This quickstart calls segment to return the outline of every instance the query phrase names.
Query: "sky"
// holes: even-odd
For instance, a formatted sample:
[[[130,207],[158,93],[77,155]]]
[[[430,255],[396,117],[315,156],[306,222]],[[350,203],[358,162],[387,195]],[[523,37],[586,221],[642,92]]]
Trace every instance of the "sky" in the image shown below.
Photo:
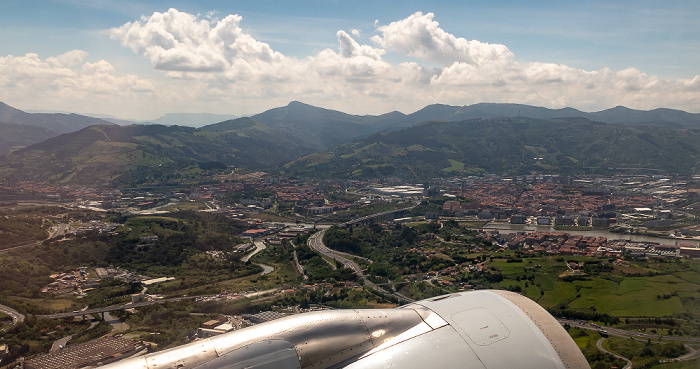
[[[475,1],[461,0],[405,1],[324,0],[270,1],[202,0],[198,1],[12,0],[0,2],[0,101],[26,111],[59,111],[140,120],[154,119],[167,113],[207,113],[251,115],[295,101],[354,114],[380,114],[396,111],[411,113],[431,104],[468,105],[483,102],[528,104],[553,108],[573,107],[585,111],[598,111],[620,105],[645,110],[665,107],[700,113],[700,4],[698,0],[666,1]]]

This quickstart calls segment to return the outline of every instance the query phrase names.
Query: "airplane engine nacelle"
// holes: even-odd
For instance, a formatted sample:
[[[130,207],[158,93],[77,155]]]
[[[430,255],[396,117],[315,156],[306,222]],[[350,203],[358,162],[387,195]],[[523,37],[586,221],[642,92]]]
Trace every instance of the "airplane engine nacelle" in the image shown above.
[[[101,367],[107,369],[175,369],[179,368],[214,369],[239,369],[335,368],[358,369],[391,368],[463,368],[486,369],[509,368],[590,368],[578,347],[561,325],[544,309],[528,298],[508,291],[484,290],[445,295],[420,301],[394,309],[330,310],[295,315],[198,341],[172,349],[118,362]]]

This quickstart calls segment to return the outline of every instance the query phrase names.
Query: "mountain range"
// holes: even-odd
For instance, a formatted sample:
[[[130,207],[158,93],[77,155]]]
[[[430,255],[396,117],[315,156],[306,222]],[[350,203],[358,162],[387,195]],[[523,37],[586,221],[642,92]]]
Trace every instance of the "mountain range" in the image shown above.
[[[520,118],[505,118],[474,119],[457,122],[441,121],[423,122],[402,130],[374,134],[337,147],[330,151],[306,156],[285,164],[283,171],[288,174],[326,178],[378,178],[390,176],[422,179],[452,175],[475,175],[490,173],[517,175],[535,173],[586,173],[611,174],[629,171],[651,173],[691,174],[700,171],[700,130],[614,124],[596,122],[583,118],[539,119],[518,117]]]
[[[630,168],[667,171],[673,173],[689,173],[698,171],[700,115],[669,109],[642,111],[619,107],[588,114],[572,108],[554,109],[514,104],[478,104],[466,106],[431,105],[410,114],[395,112],[379,115],[353,115],[296,102],[246,118],[232,119],[198,128],[152,124],[115,125],[105,120],[72,114],[27,113],[0,103],[0,155],[0,178],[29,178],[42,181],[99,185],[135,184],[185,175],[187,168],[232,166],[253,169],[277,171],[292,175],[309,175],[325,177],[360,178],[388,176],[416,177],[490,172],[513,173],[572,171],[599,171],[611,168]],[[186,119],[187,115],[173,115],[177,119]]]
[[[236,167],[267,169],[312,152],[289,139],[283,134],[247,118],[241,118],[197,129],[191,127],[152,125],[132,125],[128,126],[108,125],[91,126],[72,133],[57,136],[14,152],[4,157],[0,166],[0,177],[29,179],[53,183],[68,183],[94,186],[133,185],[156,180],[160,181],[184,178],[200,169]]]
[[[5,154],[22,147],[45,140],[45,139],[66,133],[70,133],[92,125],[111,124],[110,122],[100,119],[76,114],[54,113],[28,113],[10,106],[0,101],[0,155]],[[37,133],[34,135],[30,134],[33,132]]]

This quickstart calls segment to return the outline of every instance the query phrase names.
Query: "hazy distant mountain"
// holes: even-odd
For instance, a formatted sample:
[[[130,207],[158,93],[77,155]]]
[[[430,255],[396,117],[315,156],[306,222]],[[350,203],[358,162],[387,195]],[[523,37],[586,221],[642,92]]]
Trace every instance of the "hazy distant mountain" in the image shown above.
[[[57,136],[58,134],[45,128],[33,126],[6,123],[0,122],[0,155],[5,155],[13,151],[44,140]]]
[[[678,110],[668,109],[657,109],[649,111],[637,110],[621,107],[617,107],[597,112],[588,113],[572,108],[554,109],[518,104],[492,103],[481,103],[467,106],[430,105],[414,113],[408,115],[403,125],[405,127],[428,120],[433,121],[439,120],[454,121],[460,121],[472,119],[482,119],[506,117],[524,117],[542,119],[569,118],[578,117],[606,123],[638,125],[663,126],[681,128],[700,128],[700,114],[693,114]]]
[[[583,118],[556,119],[550,120],[527,118],[493,118],[468,120],[460,122],[425,122],[399,131],[375,134],[338,147],[329,152],[309,155],[285,165],[284,171],[289,174],[310,176],[350,178],[371,178],[391,176],[410,178],[427,178],[440,176],[491,173],[525,174],[532,173],[614,173],[622,168],[634,168],[640,171],[687,174],[700,172],[700,130],[625,125],[594,122]]]
[[[28,113],[12,107],[4,103],[0,102],[0,122],[41,127],[57,133],[58,134],[73,132],[92,125],[103,125],[111,123],[104,120],[76,114],[52,113]]]
[[[0,126],[0,155],[4,155],[10,152],[32,144],[40,142],[63,133],[73,132],[86,127],[97,124],[110,124],[109,122],[99,119],[75,114],[55,113],[28,113],[0,102],[0,122],[2,122],[2,126]]]
[[[87,185],[132,185],[154,180],[165,181],[186,179],[202,167],[219,167],[232,166],[255,169],[267,169],[312,152],[289,139],[282,133],[246,118],[242,118],[199,129],[190,127],[153,125],[109,126],[92,126],[76,132],[61,135],[12,153],[0,163],[0,177],[39,180],[54,183],[67,183]]]
[[[588,113],[587,118],[598,121],[636,125],[665,126],[679,128],[700,128],[700,114],[693,114],[678,110],[662,108],[647,111],[635,110],[620,106],[594,113]]]
[[[238,118],[234,115],[202,113],[168,113],[163,116],[148,122],[165,125],[177,125],[195,127],[200,127],[228,120]]]

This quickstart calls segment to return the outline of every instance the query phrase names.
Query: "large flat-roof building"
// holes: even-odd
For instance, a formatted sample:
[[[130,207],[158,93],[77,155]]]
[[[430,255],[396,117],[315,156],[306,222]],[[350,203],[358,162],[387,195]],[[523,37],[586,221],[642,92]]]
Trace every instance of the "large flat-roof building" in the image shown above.
[[[76,369],[89,367],[93,367],[120,360],[134,355],[144,350],[144,346],[127,339],[106,336],[98,339],[74,346],[69,346],[63,350],[39,356],[24,362],[24,369]]]

